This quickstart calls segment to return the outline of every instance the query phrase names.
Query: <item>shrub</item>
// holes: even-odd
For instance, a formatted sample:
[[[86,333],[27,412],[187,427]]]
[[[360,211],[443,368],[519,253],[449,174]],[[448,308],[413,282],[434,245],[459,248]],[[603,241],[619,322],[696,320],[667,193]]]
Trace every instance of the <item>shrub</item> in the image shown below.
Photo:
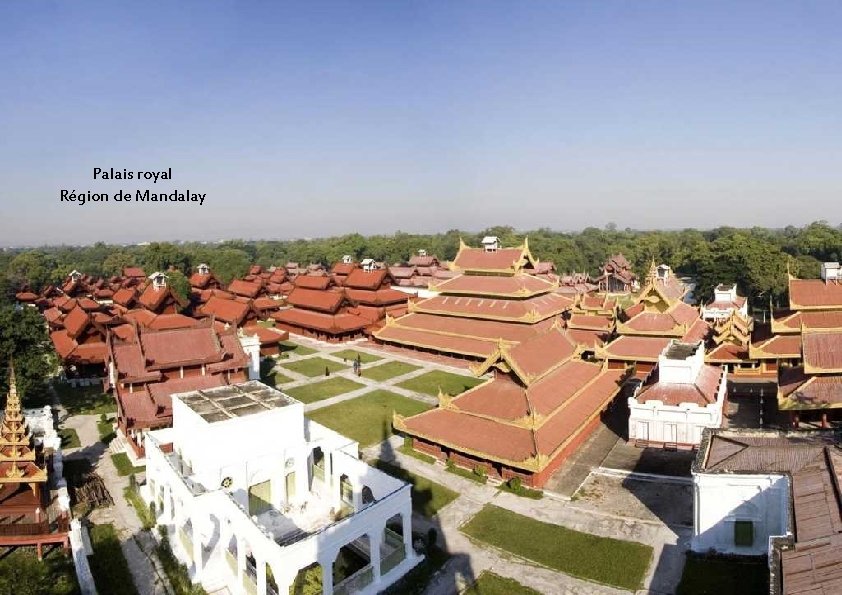
[[[482,478],[486,478],[486,472],[484,467],[480,465],[478,465],[474,467],[473,472],[477,477]]]
[[[513,477],[508,480],[508,484],[512,491],[517,492],[521,491],[522,485],[522,480],[518,477]]]

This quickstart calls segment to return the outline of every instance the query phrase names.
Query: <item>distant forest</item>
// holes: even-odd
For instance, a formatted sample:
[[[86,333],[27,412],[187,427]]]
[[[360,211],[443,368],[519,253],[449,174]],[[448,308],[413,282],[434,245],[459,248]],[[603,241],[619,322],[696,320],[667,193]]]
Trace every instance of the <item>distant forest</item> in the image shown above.
[[[458,250],[460,238],[474,247],[484,235],[497,235],[504,246],[520,245],[527,236],[532,254],[541,261],[553,261],[559,274],[584,271],[596,276],[606,257],[622,252],[634,266],[638,275],[644,276],[652,260],[669,264],[677,273],[696,277],[698,299],[707,299],[716,283],[738,283],[740,292],[750,297],[753,307],[766,308],[771,300],[776,304],[785,304],[786,272],[805,278],[818,278],[821,262],[842,260],[842,226],[834,227],[824,220],[802,227],[737,229],[724,227],[711,230],[651,231],[621,230],[611,223],[603,229],[588,228],[578,233],[562,233],[543,228],[532,231],[517,231],[510,227],[495,227],[477,232],[454,230],[432,235],[402,233],[368,236],[353,234],[338,237],[285,241],[229,241],[221,243],[153,243],[142,246],[117,246],[100,243],[84,247],[60,246],[0,252],[0,300],[11,302],[19,289],[26,286],[36,291],[48,284],[61,282],[73,269],[95,276],[117,275],[125,266],[141,266],[149,273],[159,270],[179,271],[186,276],[200,263],[207,263],[218,278],[225,282],[245,274],[250,264],[283,266],[287,262],[332,264],[347,253],[358,259],[371,258],[391,264],[404,262],[421,248],[443,260],[451,260]],[[175,284],[183,286],[184,279],[176,279]]]

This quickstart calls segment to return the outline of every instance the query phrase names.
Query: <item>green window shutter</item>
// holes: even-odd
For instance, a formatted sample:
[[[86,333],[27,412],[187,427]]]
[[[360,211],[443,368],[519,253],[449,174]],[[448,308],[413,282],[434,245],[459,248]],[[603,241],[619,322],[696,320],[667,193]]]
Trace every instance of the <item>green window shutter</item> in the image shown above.
[[[753,521],[736,521],[734,525],[734,541],[736,546],[752,546],[754,538],[753,531]]]

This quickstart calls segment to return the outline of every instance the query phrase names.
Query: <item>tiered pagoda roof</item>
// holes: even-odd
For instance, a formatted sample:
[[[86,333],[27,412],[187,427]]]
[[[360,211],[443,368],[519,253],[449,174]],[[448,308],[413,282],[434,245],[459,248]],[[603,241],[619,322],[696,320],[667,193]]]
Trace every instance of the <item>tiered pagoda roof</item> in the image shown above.
[[[35,487],[36,484],[45,484],[48,479],[47,466],[41,452],[41,447],[36,445],[28,429],[22,412],[20,398],[17,393],[14,365],[10,363],[9,386],[4,417],[0,429],[0,494],[3,500],[10,493],[17,491],[24,484],[28,484],[38,498],[41,490]]]
[[[653,261],[645,286],[637,297],[634,304],[623,311],[617,324],[618,337],[603,348],[597,348],[596,353],[599,358],[617,361],[655,364],[660,354],[673,338],[688,343],[694,343],[705,339],[711,330],[709,324],[701,319],[699,309],[682,302],[689,288],[672,273],[667,265],[655,266]],[[645,365],[638,370],[644,375],[651,371],[653,365]]]
[[[409,418],[394,415],[394,427],[412,436],[480,459],[501,463],[514,469],[534,473],[541,473],[559,456],[568,453],[580,435],[616,395],[626,374],[624,369],[609,369],[604,365],[580,359],[580,349],[557,322],[552,328],[516,344],[500,341],[485,360],[474,365],[471,370],[478,376],[496,368],[495,378],[455,397],[439,395],[439,407]]]
[[[485,359],[495,352],[499,344],[515,344],[549,328],[558,317],[572,307],[575,298],[554,293],[559,284],[533,275],[535,260],[529,251],[527,242],[516,248],[496,248],[496,241],[493,248],[471,248],[462,243],[452,266],[462,272],[456,277],[431,284],[429,288],[439,294],[410,304],[408,315],[398,318],[387,318],[385,326],[373,334],[378,341],[429,350],[449,355]]]
[[[407,294],[390,288],[393,280],[386,269],[366,271],[360,268],[352,268],[339,286],[335,276],[319,275],[299,275],[294,282],[294,287],[287,298],[288,308],[272,313],[271,317],[287,331],[320,334],[335,338],[357,334],[376,325],[388,315],[402,315],[406,310]]]

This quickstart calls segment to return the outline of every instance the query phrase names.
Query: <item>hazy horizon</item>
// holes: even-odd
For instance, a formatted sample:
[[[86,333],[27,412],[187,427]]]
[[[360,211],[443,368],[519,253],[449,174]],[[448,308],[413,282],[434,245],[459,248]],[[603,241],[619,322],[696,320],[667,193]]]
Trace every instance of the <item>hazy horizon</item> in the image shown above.
[[[372,2],[115,4],[107,2],[3,3],[0,13],[0,247],[183,240],[319,238],[345,234],[438,233],[449,229],[480,230],[496,225],[577,231],[614,222],[619,229],[666,229],[804,225],[823,218],[836,225],[842,178],[842,75],[842,37],[837,34],[842,5],[832,2],[588,3],[398,3]],[[58,202],[61,188],[79,191],[189,190],[208,194],[203,206],[179,203],[77,204]],[[143,184],[92,180],[94,167],[137,170],[173,169],[173,181]]]

